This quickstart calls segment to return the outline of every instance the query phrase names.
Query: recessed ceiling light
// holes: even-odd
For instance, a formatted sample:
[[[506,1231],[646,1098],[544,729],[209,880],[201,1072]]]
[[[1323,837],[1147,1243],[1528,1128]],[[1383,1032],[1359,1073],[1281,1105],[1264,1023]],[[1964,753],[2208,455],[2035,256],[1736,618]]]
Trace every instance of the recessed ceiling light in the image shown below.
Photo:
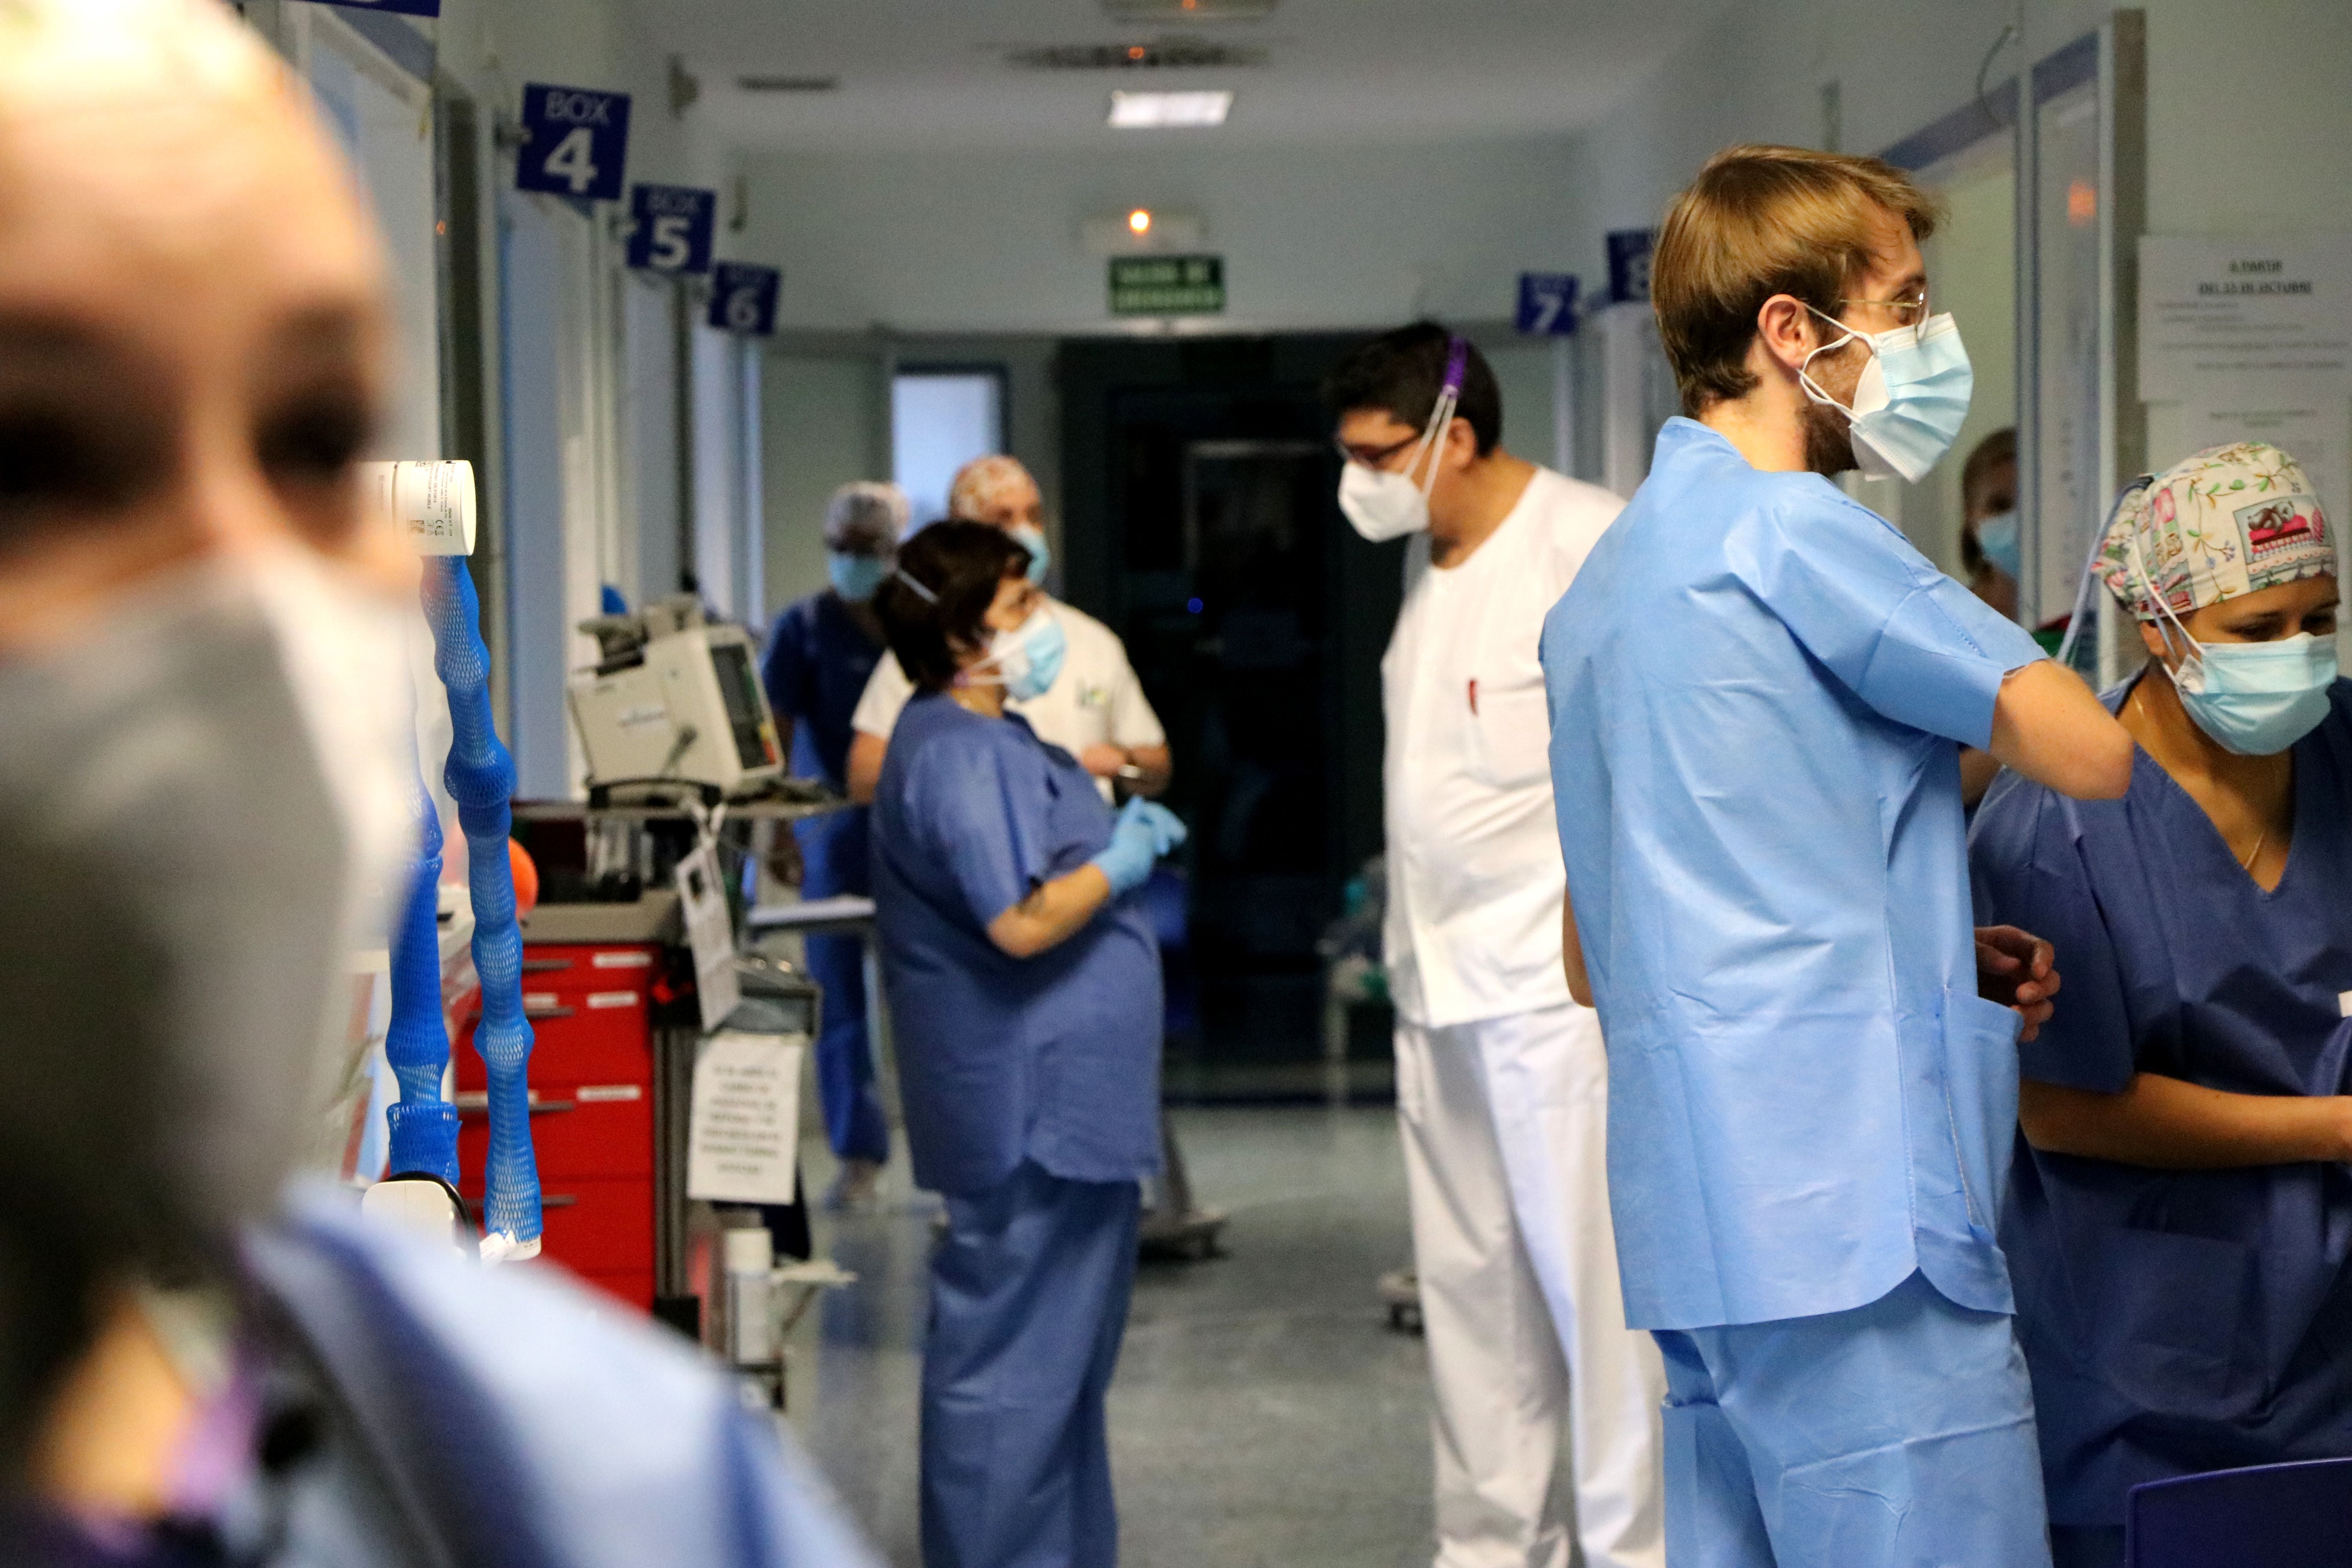
[[[1193,91],[1112,91],[1108,125],[1127,129],[1217,126],[1224,122],[1234,97],[1231,90],[1201,90]]]
[[[1139,237],[1148,235],[1152,227],[1152,215],[1148,208],[1136,208],[1128,215],[1127,223],[1129,232]]]

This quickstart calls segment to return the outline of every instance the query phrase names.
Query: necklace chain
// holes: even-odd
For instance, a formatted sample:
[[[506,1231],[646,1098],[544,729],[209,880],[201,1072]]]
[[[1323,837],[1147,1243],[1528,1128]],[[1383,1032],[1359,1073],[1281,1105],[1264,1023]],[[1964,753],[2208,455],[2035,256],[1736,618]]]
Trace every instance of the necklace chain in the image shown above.
[[[2232,846],[2230,851],[2244,871],[2252,876],[2253,868],[2267,842],[2268,827],[2266,823],[2259,833],[2252,849],[2242,858],[2238,857]],[[2138,707],[2143,715],[2152,720],[2145,701],[2146,681],[2144,677],[2135,687],[2127,705]],[[2289,768],[2293,765],[2291,753],[2282,752],[2277,760]]]

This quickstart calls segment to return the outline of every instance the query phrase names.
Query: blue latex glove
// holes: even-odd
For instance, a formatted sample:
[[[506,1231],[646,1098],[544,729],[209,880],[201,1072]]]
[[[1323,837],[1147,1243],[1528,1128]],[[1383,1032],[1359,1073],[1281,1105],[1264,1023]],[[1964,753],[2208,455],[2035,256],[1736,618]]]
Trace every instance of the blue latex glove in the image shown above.
[[[1174,814],[1154,802],[1139,798],[1130,800],[1117,819],[1109,846],[1089,862],[1102,868],[1115,898],[1126,894],[1147,880],[1157,859],[1185,841],[1189,831]]]

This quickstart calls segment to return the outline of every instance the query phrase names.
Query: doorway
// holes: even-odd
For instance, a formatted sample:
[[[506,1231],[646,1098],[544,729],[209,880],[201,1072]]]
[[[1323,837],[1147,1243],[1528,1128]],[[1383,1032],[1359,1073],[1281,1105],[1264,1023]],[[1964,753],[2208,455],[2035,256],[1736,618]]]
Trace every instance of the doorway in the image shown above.
[[[1175,1101],[1309,1100],[1324,1095],[1323,977],[1316,940],[1341,910],[1344,887],[1381,845],[1380,658],[1402,598],[1402,544],[1368,545],[1345,526],[1334,501],[1339,466],[1318,391],[1322,376],[1356,339],[1303,337],[1068,342],[1061,349],[1068,595],[1118,631],[1169,736],[1177,766],[1169,802],[1193,827],[1181,860],[1188,880],[1191,966],[1198,990],[1198,1027],[1171,1047],[1166,1092]],[[1367,1016],[1358,1051],[1385,1060],[1386,1029]]]

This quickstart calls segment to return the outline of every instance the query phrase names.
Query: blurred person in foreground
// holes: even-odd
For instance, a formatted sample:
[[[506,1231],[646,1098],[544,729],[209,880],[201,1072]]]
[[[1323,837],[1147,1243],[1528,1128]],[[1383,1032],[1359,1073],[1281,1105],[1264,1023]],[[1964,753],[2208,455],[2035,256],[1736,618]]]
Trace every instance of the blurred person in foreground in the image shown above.
[[[1100,621],[1044,592],[1051,559],[1039,486],[1019,459],[1002,454],[975,458],[958,472],[950,490],[950,517],[983,523],[1005,532],[1026,552],[1029,580],[1040,588],[1033,616],[1058,623],[1066,651],[1062,671],[1045,691],[1009,702],[1043,741],[1068,751],[1095,779],[1104,799],[1159,796],[1167,789],[1172,764],[1164,730],[1142,689],[1119,637]],[[915,685],[894,658],[882,659],[856,710],[848,767],[850,798],[870,801],[898,718],[915,691]]]
[[[281,65],[212,0],[0,0],[0,1560],[14,1564],[700,1563],[869,1561],[763,1419],[744,1410],[724,1376],[655,1330],[601,1321],[578,1290],[533,1268],[485,1270],[444,1244],[362,1224],[346,1196],[278,1201],[337,1064],[327,1047],[352,947],[382,942],[409,833],[410,712],[401,626],[419,571],[404,541],[361,520],[353,464],[369,442],[388,371],[385,276],[353,186]]]
[[[845,795],[854,711],[887,645],[873,604],[909,520],[909,502],[896,484],[859,480],[838,488],[828,503],[824,532],[830,587],[792,604],[777,616],[763,662],[763,682],[796,777],[814,777]],[[877,1084],[868,1022],[864,938],[851,933],[804,938],[807,970],[823,992],[823,1027],[815,1045],[817,1088],[830,1145],[840,1164],[826,1202],[838,1208],[871,1199],[890,1149],[888,1125]],[[868,809],[858,806],[796,822],[779,838],[770,868],[807,900],[870,895]]]
[[[2021,1052],[2021,1131],[2000,1237],[2016,1284],[2020,1338],[2032,1375],[2058,1568],[2121,1568],[2126,1499],[2132,1486],[2199,1471],[2352,1455],[2352,684],[2337,676],[2337,547],[2304,468],[2276,447],[2253,441],[2204,450],[2125,491],[2093,567],[2138,627],[2146,663],[2104,699],[2137,743],[2129,790],[2121,800],[2076,801],[2015,775],[1997,784],[1978,815],[1969,847],[1979,918],[2028,924],[2064,952],[2068,986],[2054,1017]]]

